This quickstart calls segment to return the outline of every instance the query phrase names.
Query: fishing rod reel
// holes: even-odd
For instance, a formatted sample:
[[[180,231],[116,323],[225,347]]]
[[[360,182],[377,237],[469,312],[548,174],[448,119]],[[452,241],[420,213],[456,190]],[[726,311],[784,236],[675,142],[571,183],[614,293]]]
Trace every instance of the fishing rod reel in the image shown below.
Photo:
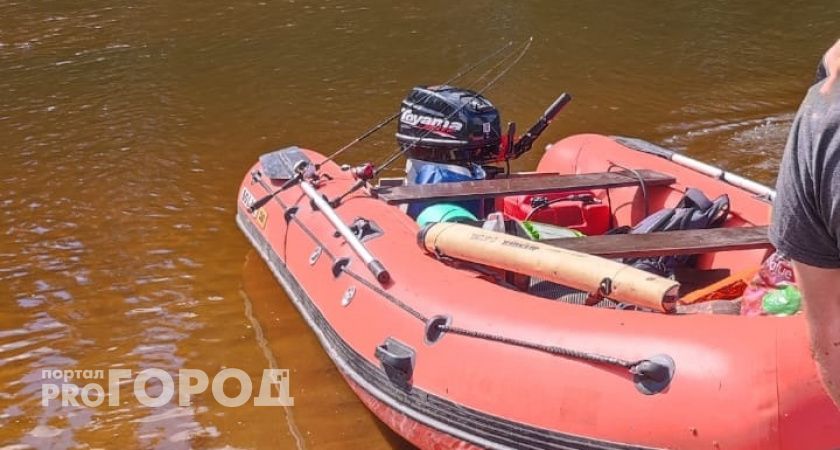
[[[534,125],[523,135],[516,137],[516,123],[509,123],[505,134],[502,134],[500,112],[485,96],[471,90],[446,85],[414,87],[402,103],[396,138],[408,158],[437,163],[467,166],[474,164],[484,165],[510,161],[518,158],[531,149],[533,143],[572,98],[569,94],[563,93],[550,105]]]
[[[341,170],[349,172],[354,180],[368,181],[372,179],[376,176],[375,166],[371,162],[367,162],[360,165],[354,167],[349,165],[345,164],[341,166]]]

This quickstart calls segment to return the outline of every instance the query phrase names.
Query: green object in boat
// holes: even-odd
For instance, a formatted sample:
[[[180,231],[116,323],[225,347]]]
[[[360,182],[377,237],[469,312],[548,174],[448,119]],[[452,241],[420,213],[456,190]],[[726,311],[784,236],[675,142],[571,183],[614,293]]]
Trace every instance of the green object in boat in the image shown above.
[[[576,230],[538,222],[525,221],[520,223],[523,230],[532,240],[563,238],[570,237],[581,237],[586,235]]]
[[[455,222],[476,221],[478,220],[474,215],[464,208],[458,205],[447,203],[438,203],[430,206],[424,209],[417,217],[416,222],[422,227],[430,223],[437,222]]]
[[[539,240],[540,238],[540,234],[538,230],[536,229],[532,223],[528,221],[523,221],[522,224],[523,228],[532,240]]]
[[[800,310],[801,304],[801,294],[795,286],[791,285],[786,286],[773,290],[765,295],[762,300],[762,308],[767,314],[779,316],[786,316],[795,314]]]

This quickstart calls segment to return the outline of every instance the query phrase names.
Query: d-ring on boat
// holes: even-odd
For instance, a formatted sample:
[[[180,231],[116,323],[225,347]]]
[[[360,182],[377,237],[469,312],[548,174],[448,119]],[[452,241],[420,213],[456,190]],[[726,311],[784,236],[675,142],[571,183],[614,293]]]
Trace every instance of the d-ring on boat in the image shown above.
[[[826,449],[840,447],[840,415],[822,388],[808,348],[805,321],[801,315],[784,317],[720,314],[721,308],[687,309],[687,299],[698,292],[732,289],[731,279],[759,265],[773,251],[765,236],[772,189],[641,140],[588,134],[568,137],[548,146],[534,173],[513,173],[492,169],[488,161],[505,161],[525,151],[569,98],[561,96],[536,126],[517,139],[513,125],[503,137],[493,107],[479,93],[443,86],[415,89],[403,104],[398,131],[402,154],[412,158],[411,173],[444,159],[463,168],[485,166],[481,177],[419,184],[415,180],[371,180],[377,171],[368,165],[346,170],[318,152],[294,147],[267,153],[246,174],[239,189],[237,223],[262,256],[360,400],[388,426],[420,448],[628,449],[633,448],[728,449]],[[711,198],[728,198],[729,208],[718,218],[720,227],[644,233],[609,234],[683,202],[688,188],[695,188]],[[642,258],[663,258],[689,254],[670,278],[644,271],[628,262]],[[422,226],[413,218],[441,211],[446,211]],[[558,230],[573,230],[576,237],[559,237]],[[455,222],[444,216],[454,211],[460,214]]]

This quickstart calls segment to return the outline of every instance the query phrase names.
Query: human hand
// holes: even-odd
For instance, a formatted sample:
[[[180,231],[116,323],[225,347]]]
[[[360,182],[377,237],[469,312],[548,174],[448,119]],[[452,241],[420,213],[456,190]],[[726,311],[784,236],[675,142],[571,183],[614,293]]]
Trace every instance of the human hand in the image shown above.
[[[838,40],[825,54],[823,62],[828,74],[827,78],[820,90],[823,94],[827,94],[831,90],[833,86],[840,78],[840,40]]]

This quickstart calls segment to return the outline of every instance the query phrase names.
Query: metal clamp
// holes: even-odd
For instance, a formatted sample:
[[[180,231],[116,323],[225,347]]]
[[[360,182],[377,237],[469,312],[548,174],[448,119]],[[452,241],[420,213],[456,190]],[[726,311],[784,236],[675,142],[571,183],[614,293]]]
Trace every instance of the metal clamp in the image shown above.
[[[597,304],[601,301],[608,297],[613,291],[612,282],[611,278],[606,277],[601,280],[597,292],[593,293],[590,293],[585,302],[585,306],[592,306]]]

